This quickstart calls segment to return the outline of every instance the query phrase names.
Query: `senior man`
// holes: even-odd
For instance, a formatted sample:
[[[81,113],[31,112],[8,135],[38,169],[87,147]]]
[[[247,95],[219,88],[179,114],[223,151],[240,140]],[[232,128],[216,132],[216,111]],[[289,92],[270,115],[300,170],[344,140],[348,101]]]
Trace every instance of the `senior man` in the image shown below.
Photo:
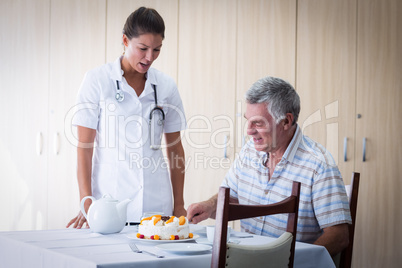
[[[341,175],[330,153],[321,145],[303,135],[297,123],[300,110],[300,99],[294,88],[288,83],[281,79],[272,77],[265,77],[253,84],[246,94],[247,109],[244,117],[248,120],[247,129],[247,134],[251,136],[250,142],[245,144],[222,182],[222,186],[229,187],[231,202],[254,205],[259,204],[269,204],[279,202],[290,195],[293,181],[301,182],[301,191],[296,241],[308,242],[324,246],[333,257],[348,245],[348,226],[351,222],[348,200]],[[286,229],[287,215],[273,215],[269,216],[241,220],[241,230],[255,234],[279,237]],[[215,218],[217,199],[217,194],[208,200],[190,205],[187,211],[187,216],[193,224],[209,218]]]

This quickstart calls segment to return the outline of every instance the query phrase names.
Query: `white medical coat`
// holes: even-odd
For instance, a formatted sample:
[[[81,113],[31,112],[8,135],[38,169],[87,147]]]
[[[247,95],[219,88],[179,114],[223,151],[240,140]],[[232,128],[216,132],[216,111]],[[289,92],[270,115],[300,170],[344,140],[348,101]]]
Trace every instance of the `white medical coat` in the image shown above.
[[[162,151],[150,149],[149,124],[150,111],[155,107],[155,99],[152,84],[156,86],[158,106],[162,107],[166,117],[163,129],[164,134],[183,130],[186,125],[182,102],[174,80],[165,74],[151,67],[148,71],[144,90],[138,98],[134,89],[130,87],[122,75],[121,58],[117,58],[115,62],[104,65],[87,72],[80,88],[77,99],[76,111],[73,118],[73,125],[96,129],[95,146],[92,164],[92,195],[98,199],[104,194],[109,194],[120,201],[128,198],[134,200],[128,205],[127,214],[127,221],[138,222],[143,212],[162,212],[166,215],[172,215],[173,209],[172,190],[167,161],[164,157]],[[117,90],[116,80],[118,81],[125,97],[122,102],[118,102],[115,97]],[[153,116],[159,116],[158,112]]]

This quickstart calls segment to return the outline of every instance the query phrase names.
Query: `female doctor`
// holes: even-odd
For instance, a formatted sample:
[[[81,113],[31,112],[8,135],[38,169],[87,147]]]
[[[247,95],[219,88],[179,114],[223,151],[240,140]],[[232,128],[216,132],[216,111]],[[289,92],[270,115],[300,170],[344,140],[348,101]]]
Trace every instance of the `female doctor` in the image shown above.
[[[186,215],[183,197],[184,175],[184,151],[181,143],[180,132],[186,125],[182,102],[174,80],[165,74],[150,67],[159,55],[164,37],[165,26],[162,17],[153,9],[141,7],[129,16],[124,26],[122,39],[125,53],[114,62],[104,65],[87,72],[80,88],[77,99],[77,108],[72,124],[77,126],[78,143],[77,152],[77,174],[80,198],[93,195],[97,200],[107,193],[117,200],[131,199],[127,211],[127,222],[138,223],[144,212],[161,212],[167,215]],[[81,228],[86,221],[85,217],[80,213],[68,223],[67,227]],[[162,132],[165,137],[168,162],[165,162],[161,148]],[[91,201],[87,200],[84,206],[87,212]]]

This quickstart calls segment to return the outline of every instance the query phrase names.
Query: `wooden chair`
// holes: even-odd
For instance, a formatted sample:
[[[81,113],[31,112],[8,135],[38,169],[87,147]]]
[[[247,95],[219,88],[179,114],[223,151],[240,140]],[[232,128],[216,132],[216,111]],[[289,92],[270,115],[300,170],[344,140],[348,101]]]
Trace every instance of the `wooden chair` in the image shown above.
[[[285,254],[285,266],[293,267],[294,254],[296,238],[298,212],[300,193],[300,182],[293,182],[292,191],[291,196],[280,202],[268,205],[244,205],[229,203],[229,197],[230,189],[222,187],[219,189],[216,216],[215,231],[212,253],[212,258],[211,267],[216,268],[221,268],[225,267],[227,260],[226,254],[227,252],[227,231],[228,221],[284,213],[289,213],[286,232],[272,243],[262,246],[245,246],[230,244],[229,252],[232,249],[237,252],[233,255],[238,257],[236,260],[237,267],[253,267],[261,266],[251,264],[256,262],[259,256],[264,261],[264,265],[270,265],[270,251],[273,259],[281,255],[278,251],[282,250]],[[239,262],[245,261],[247,266]],[[251,259],[249,254],[253,254]],[[239,257],[240,253],[244,255]],[[277,265],[272,267],[278,267]]]
[[[346,248],[339,254],[334,258],[335,263],[338,268],[349,268],[351,267],[353,248],[354,238],[355,224],[356,218],[357,206],[359,187],[360,177],[360,173],[353,172],[352,177],[351,184],[346,186],[347,193],[349,198],[349,202],[352,221],[352,224],[349,225],[349,244],[347,248]]]

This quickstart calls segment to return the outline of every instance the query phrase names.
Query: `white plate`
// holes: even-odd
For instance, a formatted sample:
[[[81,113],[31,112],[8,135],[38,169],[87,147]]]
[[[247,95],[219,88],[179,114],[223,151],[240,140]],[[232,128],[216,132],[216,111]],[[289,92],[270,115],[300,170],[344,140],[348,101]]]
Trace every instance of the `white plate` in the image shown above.
[[[171,243],[186,242],[193,241],[199,237],[198,235],[194,235],[193,238],[182,239],[174,240],[159,240],[145,239],[141,239],[136,237],[136,233],[132,233],[126,235],[128,238],[136,240],[141,242],[158,243]]]
[[[188,243],[176,244],[170,243],[172,244],[167,243],[167,244],[156,245],[155,247],[161,250],[167,251],[168,252],[186,254],[196,253],[205,252],[211,250],[212,248],[211,246],[202,244]]]
[[[207,239],[209,238],[203,237],[198,238],[196,241],[198,244],[213,245],[213,242],[211,242]]]
[[[207,238],[203,237],[199,237],[201,238],[196,239],[196,242],[199,244],[211,245],[212,247],[213,243],[214,242],[210,242]],[[242,241],[239,240],[231,239],[227,242],[230,243],[234,244],[238,244]]]

